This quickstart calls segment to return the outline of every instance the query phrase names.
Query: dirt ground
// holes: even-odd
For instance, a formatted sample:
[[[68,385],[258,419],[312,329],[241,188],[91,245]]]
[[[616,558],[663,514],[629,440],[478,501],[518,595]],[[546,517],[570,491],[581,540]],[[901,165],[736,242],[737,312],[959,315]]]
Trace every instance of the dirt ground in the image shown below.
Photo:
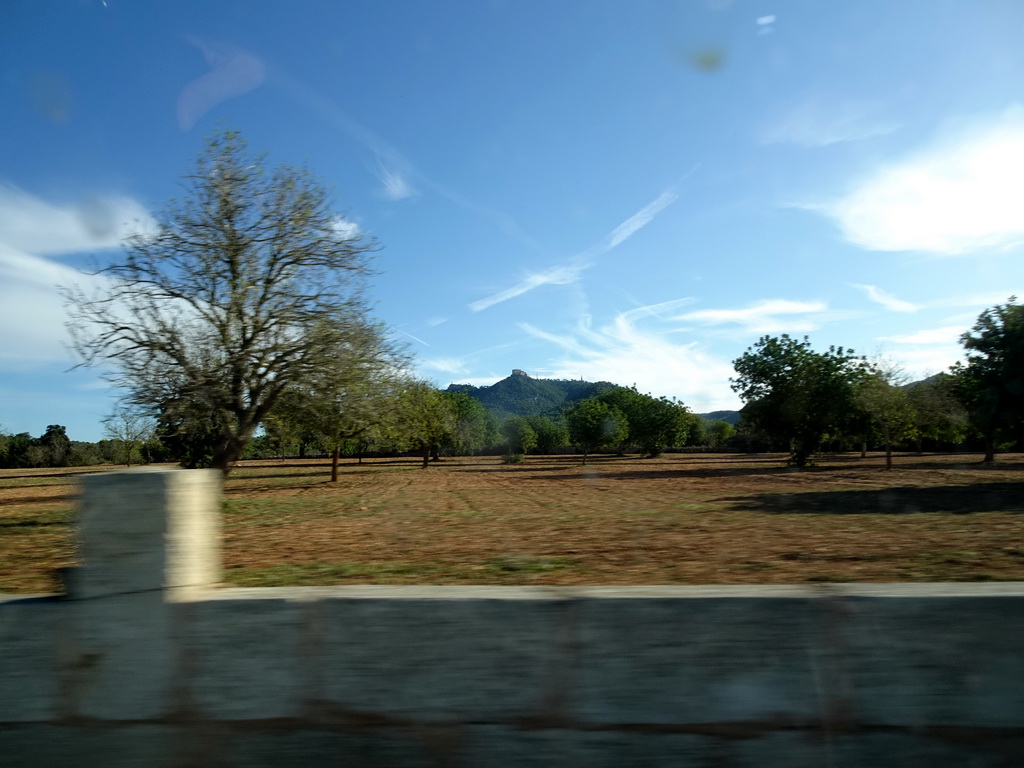
[[[503,465],[498,457],[446,459],[422,471],[415,459],[344,461],[339,482],[329,483],[329,468],[323,460],[245,462],[225,485],[225,581],[237,585],[381,583],[483,584],[590,584],[789,583],[843,581],[1024,580],[1024,454],[1000,455],[994,467],[981,466],[978,455],[900,455],[892,471],[885,471],[883,456],[850,454],[822,458],[813,469],[786,469],[781,455],[672,454],[656,459],[602,456],[583,467],[577,457],[531,457],[523,465]],[[0,591],[52,592],[52,569],[76,561],[70,524],[79,470],[0,470]]]

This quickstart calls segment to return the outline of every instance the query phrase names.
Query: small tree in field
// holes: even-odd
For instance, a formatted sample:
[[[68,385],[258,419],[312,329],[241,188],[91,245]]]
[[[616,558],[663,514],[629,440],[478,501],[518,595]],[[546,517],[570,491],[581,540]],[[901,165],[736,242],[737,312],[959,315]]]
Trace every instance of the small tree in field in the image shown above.
[[[595,398],[580,401],[568,409],[565,414],[570,440],[583,454],[583,464],[586,465],[588,454],[605,447],[619,444],[627,437],[629,426],[627,420],[619,409]]]
[[[795,466],[804,467],[826,438],[843,433],[859,414],[856,398],[857,386],[871,371],[869,364],[851,350],[834,346],[821,353],[812,351],[808,338],[799,341],[784,334],[780,337],[765,336],[733,363],[738,377],[732,380],[732,387],[746,404],[741,413],[745,427],[789,442],[791,453],[790,461]]]
[[[187,181],[187,194],[157,215],[157,233],[128,238],[121,257],[103,270],[108,286],[99,296],[88,297],[78,288],[65,289],[73,343],[84,364],[110,366],[109,378],[129,393],[127,401],[180,426],[189,422],[214,434],[208,462],[227,473],[240,456],[256,430],[289,386],[307,380],[328,363],[351,329],[347,321],[360,307],[358,278],[366,272],[366,257],[374,245],[353,231],[333,209],[323,186],[306,171],[288,167],[266,168],[262,158],[248,154],[244,140],[231,131],[212,138]]]
[[[150,416],[137,407],[122,405],[115,408],[112,414],[103,419],[104,433],[105,437],[114,442],[120,461],[130,467],[134,459],[139,464],[142,460],[142,446],[154,436],[154,423]]]
[[[526,418],[518,416],[511,416],[505,420],[502,426],[502,433],[506,440],[509,454],[523,456],[527,454],[537,446],[537,434]]]

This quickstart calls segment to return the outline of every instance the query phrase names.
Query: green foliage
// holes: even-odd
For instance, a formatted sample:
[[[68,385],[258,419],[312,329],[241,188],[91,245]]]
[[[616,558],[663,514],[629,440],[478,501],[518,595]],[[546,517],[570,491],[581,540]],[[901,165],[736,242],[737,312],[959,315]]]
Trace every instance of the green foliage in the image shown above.
[[[451,392],[462,392],[479,401],[489,410],[501,416],[512,415],[523,416],[555,413],[566,405],[595,395],[615,385],[605,382],[594,383],[574,380],[539,379],[523,374],[514,374],[488,387],[478,387],[462,384],[452,384],[447,390]]]
[[[498,438],[497,418],[477,400],[465,392],[448,390],[440,394],[447,401],[454,415],[454,428],[451,434],[445,441],[445,447],[452,455],[473,455],[496,442]]]
[[[615,407],[624,415],[628,424],[628,431],[620,448],[632,445],[639,447],[646,456],[657,457],[668,447],[685,444],[691,435],[696,435],[698,421],[682,404],[672,400],[639,393],[635,388],[616,387],[599,394],[596,399]]]
[[[595,398],[579,401],[565,411],[565,417],[570,439],[583,454],[584,464],[590,453],[605,447],[619,445],[627,438],[629,427],[626,417],[617,407]]]
[[[864,359],[853,354],[853,350],[833,346],[823,353],[814,352],[807,337],[800,342],[784,334],[780,337],[765,336],[733,363],[738,377],[732,380],[732,387],[745,403],[741,416],[749,428],[786,441],[790,446],[792,464],[802,467],[825,440],[843,434],[857,416],[858,408],[855,399],[859,383],[870,373],[870,367]]]
[[[536,435],[536,451],[541,454],[550,454],[569,444],[568,432],[564,425],[557,423],[549,417],[540,415],[531,415],[524,417],[527,424],[532,428]]]
[[[425,381],[409,379],[400,385],[395,402],[394,418],[390,426],[390,435],[396,445],[417,451],[422,455],[424,469],[428,466],[431,455],[436,456],[444,442],[452,439],[457,425],[456,415],[450,401],[438,390]]]
[[[923,448],[923,441],[927,440],[934,446],[952,447],[963,442],[967,436],[969,428],[969,420],[967,411],[956,395],[956,380],[949,374],[941,373],[924,380],[908,385],[905,390],[915,414],[914,428],[919,450]]]
[[[502,425],[502,434],[506,441],[509,454],[529,454],[537,444],[538,440],[537,434],[524,417],[513,416],[506,419]]]
[[[987,309],[981,314],[972,329],[960,338],[967,355],[966,364],[958,364],[952,372],[958,397],[967,408],[972,425],[986,440],[986,461],[993,460],[996,440],[1020,436],[1024,426],[1024,306],[1016,304],[1016,297],[1011,297],[1006,304]]]
[[[719,419],[701,419],[699,427],[699,444],[714,449],[721,448],[727,445],[736,435],[736,431],[732,424]]]
[[[886,449],[886,465],[889,470],[892,466],[892,451],[893,445],[913,437],[915,433],[915,414],[911,400],[905,390],[893,384],[884,372],[876,370],[863,378],[858,384],[855,397],[857,405],[862,409],[875,436]]]

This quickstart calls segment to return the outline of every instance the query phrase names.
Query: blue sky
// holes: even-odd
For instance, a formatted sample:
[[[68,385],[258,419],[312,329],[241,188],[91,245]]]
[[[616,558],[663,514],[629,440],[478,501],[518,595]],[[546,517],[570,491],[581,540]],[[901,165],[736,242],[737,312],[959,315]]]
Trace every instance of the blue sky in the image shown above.
[[[0,426],[39,435],[52,423],[65,424],[73,439],[96,440],[116,398],[97,370],[72,370],[57,284],[90,282],[76,270],[111,258],[125,233],[152,225],[151,215],[175,194],[208,135],[228,125],[276,161],[309,166],[331,188],[346,221],[381,241],[372,288],[376,315],[411,347],[419,374],[443,387],[454,381],[489,385],[519,367],[534,376],[609,380],[680,399],[697,412],[740,407],[730,388],[731,362],[763,334],[807,334],[819,349],[834,343],[888,358],[915,378],[943,370],[962,356],[957,340],[983,309],[1022,291],[1024,243],[1024,4],[1010,0],[801,1],[683,0],[679,2],[507,0],[352,2],[6,0],[0,14]]]

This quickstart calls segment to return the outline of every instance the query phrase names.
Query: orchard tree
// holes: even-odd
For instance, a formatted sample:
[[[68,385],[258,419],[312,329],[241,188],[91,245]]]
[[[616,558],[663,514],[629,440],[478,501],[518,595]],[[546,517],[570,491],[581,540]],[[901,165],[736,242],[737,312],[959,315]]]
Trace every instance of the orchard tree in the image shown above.
[[[406,362],[405,353],[390,341],[383,326],[363,321],[359,315],[349,319],[347,332],[341,337],[329,360],[304,380],[297,382],[283,394],[269,421],[270,432],[276,430],[312,439],[329,450],[332,457],[330,482],[337,482],[340,452],[342,444],[364,437],[368,432],[389,419]]]
[[[732,380],[732,387],[746,404],[741,412],[746,427],[789,442],[792,465],[804,467],[826,438],[842,434],[857,416],[856,394],[859,385],[870,373],[870,365],[861,357],[855,356],[852,350],[834,346],[822,353],[814,352],[806,336],[801,342],[785,334],[779,337],[764,336],[733,363],[738,377]]]
[[[870,427],[885,447],[886,457],[886,470],[892,470],[892,449],[894,444],[910,438],[914,435],[915,415],[911,401],[905,390],[897,385],[894,374],[891,370],[876,370],[864,377],[858,386],[856,394],[856,403],[863,411]]]
[[[496,417],[477,400],[464,392],[442,391],[441,395],[448,403],[454,416],[454,428],[446,443],[445,447],[455,455],[472,455],[497,441],[498,429]]]
[[[565,417],[570,440],[583,454],[583,464],[585,465],[589,454],[602,448],[621,444],[628,434],[629,425],[625,416],[618,408],[596,398],[590,398],[576,403],[566,410]]]
[[[502,425],[502,433],[506,441],[509,453],[515,455],[527,455],[537,444],[539,437],[526,418],[519,416],[509,416]]]
[[[105,290],[91,297],[76,287],[65,288],[73,345],[84,364],[108,366],[111,381],[129,392],[128,402],[182,424],[187,420],[177,413],[188,413],[216,435],[209,462],[227,474],[286,388],[311,377],[328,362],[353,329],[349,320],[359,307],[359,287],[373,243],[354,231],[334,210],[322,185],[307,171],[286,166],[267,168],[262,157],[250,155],[238,133],[224,132],[211,139],[186,182],[186,194],[157,215],[158,228],[154,234],[139,234],[127,239],[121,258],[100,271],[106,277]]]
[[[524,417],[527,423],[534,431],[537,439],[536,446],[537,451],[542,454],[550,454],[568,444],[569,440],[568,432],[565,427],[546,416],[540,415],[529,415]]]
[[[907,395],[914,412],[914,432],[919,453],[923,451],[923,440],[929,440],[934,445],[956,445],[964,441],[967,436],[969,428],[969,417],[967,411],[956,395],[956,380],[950,374],[940,373],[921,381],[906,386]]]
[[[624,415],[628,423],[628,432],[623,441],[623,449],[628,445],[637,446],[647,457],[657,457],[668,447],[684,444],[696,430],[696,417],[682,404],[676,401],[639,393],[635,387],[615,387],[596,396],[598,400],[614,406]]]
[[[121,405],[116,407],[111,414],[102,420],[105,438],[113,442],[118,460],[130,467],[133,459],[138,463],[142,461],[142,446],[154,436],[154,422],[150,415],[137,406]]]
[[[985,440],[985,463],[994,461],[995,446],[998,437],[1018,437],[1024,424],[1024,306],[1016,304],[1016,297],[1011,297],[1006,304],[987,309],[981,314],[972,329],[960,336],[967,355],[966,363],[957,365],[953,370],[959,396],[969,412],[972,424]]]
[[[414,379],[408,379],[400,384],[395,401],[394,419],[392,423],[391,433],[395,442],[408,447],[421,455],[423,469],[427,468],[432,455],[436,457],[441,445],[452,436],[456,428],[456,415],[449,400],[444,397],[441,392],[427,382]]]

